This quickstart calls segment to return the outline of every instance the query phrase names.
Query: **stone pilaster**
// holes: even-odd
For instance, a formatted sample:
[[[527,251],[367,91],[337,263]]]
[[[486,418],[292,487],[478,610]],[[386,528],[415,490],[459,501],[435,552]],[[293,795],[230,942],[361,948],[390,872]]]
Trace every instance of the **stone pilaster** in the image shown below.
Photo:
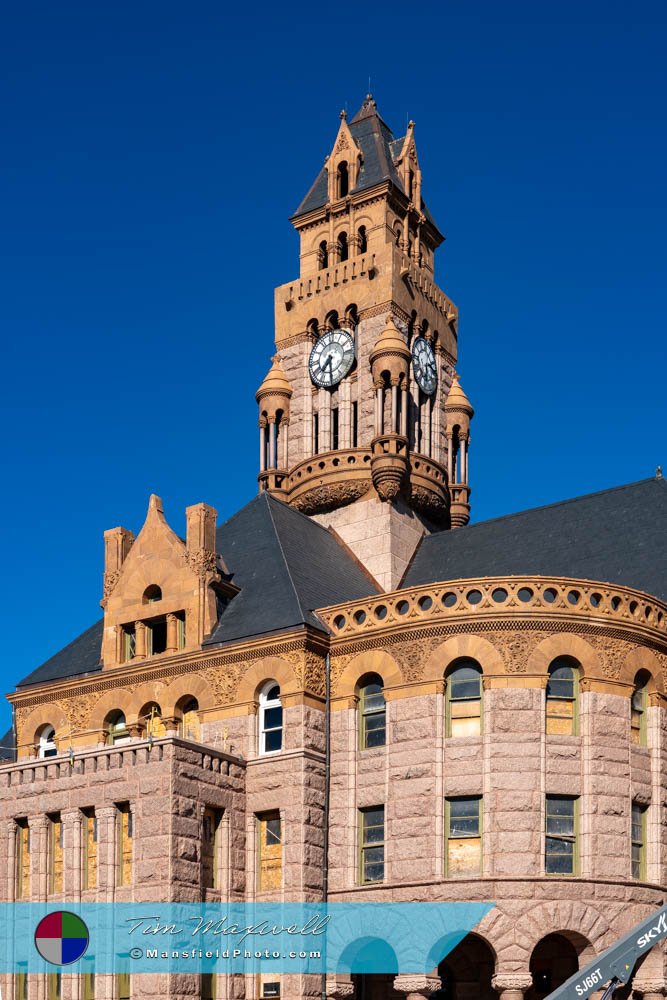
[[[5,824],[5,833],[7,866],[5,888],[3,899],[12,903],[15,899],[17,874],[17,859],[16,855],[17,843],[17,826],[14,820],[11,820]]]
[[[45,901],[47,897],[48,881],[48,843],[49,821],[45,815],[31,816],[28,820],[30,835],[30,865],[31,887],[30,897],[34,901]]]

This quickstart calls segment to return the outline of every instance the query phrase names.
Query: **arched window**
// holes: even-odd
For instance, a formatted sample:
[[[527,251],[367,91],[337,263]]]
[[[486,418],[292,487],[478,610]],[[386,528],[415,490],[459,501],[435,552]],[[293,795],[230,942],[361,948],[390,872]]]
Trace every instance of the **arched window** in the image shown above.
[[[327,268],[329,263],[328,258],[327,240],[322,240],[319,245],[318,252],[318,265],[320,270]]]
[[[46,758],[56,756],[58,751],[57,750],[55,728],[51,725],[46,725],[42,730],[39,736],[38,752],[40,758]]]
[[[277,752],[282,749],[283,724],[283,711],[280,699],[280,686],[271,680],[260,693],[259,700],[259,754],[268,754]]]
[[[338,165],[337,174],[337,195],[339,198],[343,198],[347,196],[349,189],[349,173],[347,161],[343,161]]]
[[[140,717],[142,722],[143,736],[157,738],[166,735],[166,729],[162,719],[161,706],[154,702],[150,702],[141,710]]]
[[[199,707],[197,699],[193,698],[189,698],[183,701],[181,709],[181,716],[180,731],[183,738],[197,741],[201,741],[201,728],[199,716]]]
[[[631,701],[631,739],[634,744],[642,746],[647,746],[647,717],[648,695],[648,676],[644,671],[640,671],[635,678],[634,688]]]
[[[446,675],[446,730],[448,736],[457,737],[480,735],[482,728],[482,670],[476,661],[469,659],[462,659],[455,663]]]
[[[127,729],[126,718],[122,711],[117,710],[109,714],[107,718],[105,727],[107,731],[107,743],[111,745],[121,744],[129,741],[130,735]]]
[[[151,585],[145,589],[143,596],[143,603],[152,604],[162,600],[162,592],[160,587],[156,585]]]
[[[340,262],[347,261],[349,256],[349,250],[347,232],[342,232],[338,238],[338,248],[339,260]]]
[[[382,746],[386,744],[386,707],[383,689],[383,680],[378,674],[370,674],[365,676],[359,684],[360,738],[360,749]]]
[[[396,246],[400,246],[402,238],[402,228],[397,224],[394,230],[394,237]]]
[[[575,735],[578,727],[578,698],[579,678],[578,669],[575,662],[566,657],[560,657],[553,661],[549,668],[546,692],[546,733],[553,735]]]
[[[358,230],[358,247],[359,253],[366,253],[368,249],[367,233],[366,228],[363,224]]]

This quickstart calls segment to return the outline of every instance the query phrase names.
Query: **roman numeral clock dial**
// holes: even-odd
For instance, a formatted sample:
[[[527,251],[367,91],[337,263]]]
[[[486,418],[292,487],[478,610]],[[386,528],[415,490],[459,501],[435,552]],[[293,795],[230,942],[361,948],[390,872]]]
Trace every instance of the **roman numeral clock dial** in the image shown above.
[[[425,338],[420,336],[415,339],[412,349],[412,359],[414,376],[419,386],[426,395],[433,395],[437,386],[437,370],[435,354],[431,345]]]
[[[355,360],[355,346],[353,337],[349,332],[339,329],[326,332],[313,347],[310,355],[309,364],[310,378],[315,385],[325,388],[329,388],[338,384],[349,372]]]

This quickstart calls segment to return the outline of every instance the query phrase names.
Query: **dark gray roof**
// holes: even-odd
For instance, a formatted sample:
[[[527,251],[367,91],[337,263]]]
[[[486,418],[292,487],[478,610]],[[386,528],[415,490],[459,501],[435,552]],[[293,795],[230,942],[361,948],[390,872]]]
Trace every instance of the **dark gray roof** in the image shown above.
[[[391,131],[379,114],[373,97],[369,94],[357,115],[349,123],[350,131],[362,154],[362,164],[355,187],[349,192],[353,194],[367,190],[386,180],[390,181],[395,188],[405,195],[405,191],[397,170],[395,163],[402,149],[405,137],[395,139]],[[302,215],[322,207],[328,200],[327,169],[323,167],[310,190],[299,206],[293,218],[297,218]],[[437,226],[424,204],[422,209],[432,226],[437,230]]]
[[[216,543],[230,572],[232,582],[241,589],[224,611],[216,629],[205,645],[216,645],[308,624],[324,631],[322,623],[313,613],[313,609],[346,600],[353,600],[373,593],[376,589],[355,561],[330,532],[314,521],[266,493],[261,493],[218,529]],[[90,673],[101,669],[100,659],[103,627],[102,619],[18,683],[19,687]]]
[[[667,482],[661,478],[654,478],[426,537],[421,544],[403,583],[405,587],[439,581],[486,576],[525,575],[565,576],[625,585],[642,590],[660,599],[667,600]]]
[[[42,683],[57,679],[61,679],[97,671],[101,669],[101,649],[103,633],[103,619],[101,619],[35,670],[22,679],[17,686],[21,686]]]
[[[219,624],[206,645],[213,645],[278,631],[306,624],[322,629],[322,623],[313,613],[313,609],[346,600],[352,600],[377,592],[370,580],[330,532],[316,522],[266,493],[262,493],[217,530],[217,545],[232,575],[232,582],[241,588],[221,617]]]
[[[0,739],[0,761],[15,761],[15,751],[13,727],[10,727],[8,731]]]

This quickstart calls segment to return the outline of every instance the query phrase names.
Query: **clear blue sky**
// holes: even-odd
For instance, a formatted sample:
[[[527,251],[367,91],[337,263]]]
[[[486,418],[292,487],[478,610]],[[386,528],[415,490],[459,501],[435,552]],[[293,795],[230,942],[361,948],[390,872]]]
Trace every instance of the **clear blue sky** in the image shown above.
[[[355,113],[368,88],[368,76],[383,116],[399,135],[409,116],[415,120],[427,202],[448,239],[438,256],[438,281],[460,307],[460,372],[476,412],[471,453],[473,516],[477,520],[650,476],[667,455],[665,447],[666,81],[667,9],[662,2],[467,2],[241,5],[230,15],[222,2],[36,3],[5,6],[0,47],[2,154],[0,158],[0,318],[3,348],[3,690],[98,618],[104,528],[141,527],[150,491],[162,495],[170,523],[182,531],[186,504],[211,501],[224,519],[253,496],[256,486],[256,390],[272,352],[272,289],[297,274],[297,240],[287,219],[309,186],[335,138],[341,106]]]

